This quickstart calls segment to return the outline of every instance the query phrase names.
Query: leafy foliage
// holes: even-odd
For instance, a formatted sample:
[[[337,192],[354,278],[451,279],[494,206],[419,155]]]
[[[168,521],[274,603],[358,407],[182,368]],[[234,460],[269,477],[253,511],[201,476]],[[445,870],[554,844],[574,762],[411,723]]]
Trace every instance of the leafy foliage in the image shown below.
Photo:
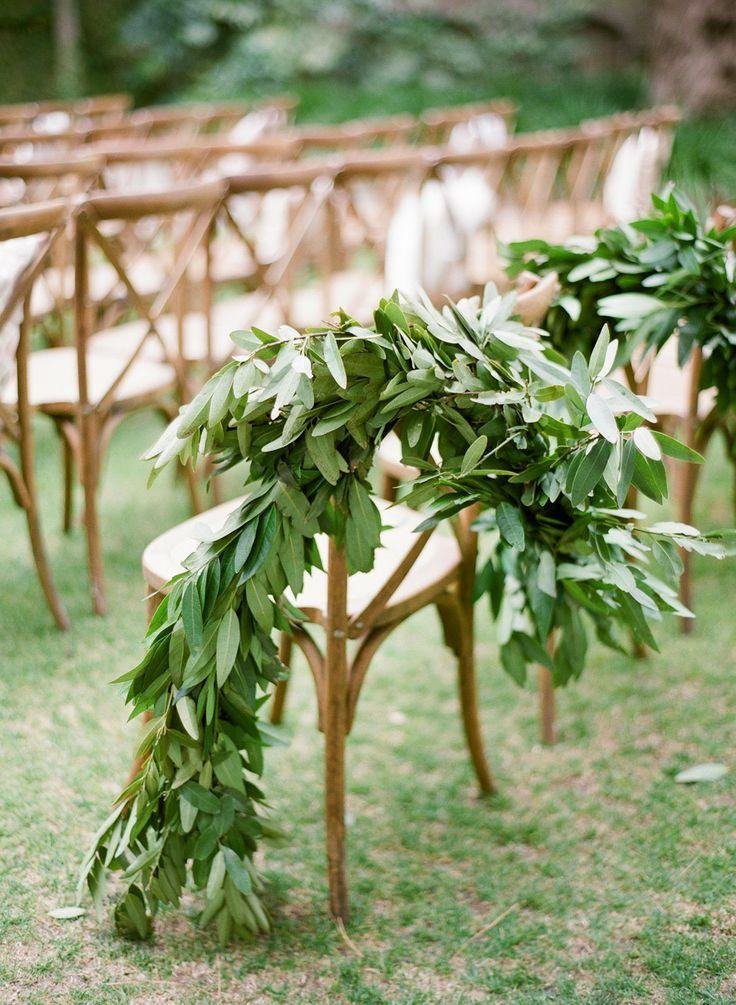
[[[219,532],[209,534],[172,583],[149,628],[145,658],[124,677],[132,716],[153,712],[139,748],[140,767],[93,842],[82,876],[98,900],[106,871],[120,871],[128,889],[115,913],[119,931],[145,939],[159,903],[177,904],[187,877],[206,895],[200,923],[215,922],[220,937],[268,928],[253,858],[259,840],[280,835],[267,815],[265,797],[256,782],[273,732],[258,719],[259,710],[283,672],[271,634],[302,619],[293,602],[308,572],[321,564],[315,536],[324,532],[344,548],[350,572],[371,569],[382,526],[368,480],[376,447],[391,429],[399,433],[404,461],[421,469],[404,500],[426,512],[420,528],[431,528],[469,506],[478,507],[477,530],[490,532],[491,554],[478,577],[478,596],[486,595],[497,624],[504,668],[520,683],[532,663],[548,664],[558,685],[582,672],[589,622],[604,642],[616,647],[618,627],[655,647],[651,626],[666,610],[686,614],[674,592],[680,568],[675,545],[720,556],[724,546],[679,523],[637,528],[638,513],[621,508],[631,484],[659,502],[667,489],[661,451],[685,449],[668,439],[659,444],[643,423],[651,417],[645,404],[608,376],[615,347],[604,330],[588,363],[577,353],[569,369],[540,333],[512,320],[514,296],[500,297],[489,287],[484,297],[436,309],[426,300],[382,299],[369,329],[339,311],[334,325],[301,333],[284,325],[276,336],[255,328],[232,335],[240,351],[189,403],[149,453],[156,473],[177,456],[185,462],[207,454],[221,471],[240,465],[246,494]],[[551,633],[558,638],[553,654],[545,646]]]
[[[696,345],[707,355],[701,376],[701,387],[716,387],[720,412],[732,411],[736,397],[736,288],[730,243],[736,238],[736,226],[720,232],[706,226],[683,195],[673,189],[666,197],[653,196],[654,213],[626,228],[599,230],[592,247],[576,244],[554,245],[538,239],[509,245],[509,272],[515,276],[523,267],[541,274],[556,270],[562,283],[562,292],[545,320],[553,343],[560,351],[588,353],[596,340],[602,319],[610,319],[625,337],[620,346],[617,362],[626,362],[639,347],[656,353],[671,336],[678,335],[680,365],[686,361]]]

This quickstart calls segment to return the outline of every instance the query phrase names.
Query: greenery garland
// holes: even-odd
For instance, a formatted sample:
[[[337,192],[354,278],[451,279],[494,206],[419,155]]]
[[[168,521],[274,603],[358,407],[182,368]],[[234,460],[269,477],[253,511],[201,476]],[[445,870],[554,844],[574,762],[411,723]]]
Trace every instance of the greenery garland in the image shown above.
[[[140,767],[95,837],[80,882],[100,901],[107,872],[119,872],[126,888],[114,914],[119,931],[136,938],[148,937],[159,904],[178,904],[186,881],[206,896],[199,923],[215,922],[220,939],[269,928],[253,857],[260,840],[279,836],[258,781],[272,733],[258,713],[283,672],[271,634],[302,619],[289,597],[299,594],[305,574],[321,564],[314,536],[325,532],[344,547],[350,572],[371,570],[382,530],[369,479],[376,447],[391,429],[400,435],[404,460],[422,472],[405,494],[407,504],[425,508],[424,528],[446,520],[471,504],[479,504],[478,530],[490,529],[490,556],[478,576],[478,595],[488,594],[506,670],[521,683],[530,664],[547,664],[559,685],[582,672],[589,622],[606,645],[618,646],[619,629],[655,648],[651,625],[667,610],[686,615],[675,594],[680,567],[676,545],[721,557],[724,546],[679,523],[637,527],[640,514],[622,508],[631,483],[657,502],[667,491],[661,452],[697,460],[692,451],[643,425],[653,418],[643,402],[608,376],[617,348],[603,331],[588,363],[577,353],[569,369],[540,333],[512,320],[514,298],[488,289],[484,297],[436,309],[426,300],[383,299],[368,329],[339,311],[334,325],[301,333],[283,326],[275,336],[256,328],[232,335],[240,351],[187,405],[149,454],[156,473],[177,456],[185,463],[208,455],[222,471],[240,464],[246,496],[219,533],[204,541],[171,586],[151,622],[141,663],[123,676],[132,717],[152,712],[139,747]],[[553,655],[544,644],[553,630],[559,638]]]
[[[568,357],[577,349],[588,355],[597,338],[601,323],[609,318],[626,337],[622,342],[617,365],[627,361],[638,347],[657,352],[672,335],[677,334],[680,366],[685,363],[696,345],[704,350],[705,360],[701,375],[701,388],[716,387],[719,412],[733,412],[736,399],[736,290],[732,244],[736,236],[736,225],[720,231],[705,224],[683,194],[673,189],[663,197],[652,195],[653,214],[626,227],[599,230],[592,244],[574,239],[562,246],[536,239],[512,244],[506,249],[510,276],[527,269],[540,274],[556,271],[562,284],[562,292],[544,320],[553,344]]]

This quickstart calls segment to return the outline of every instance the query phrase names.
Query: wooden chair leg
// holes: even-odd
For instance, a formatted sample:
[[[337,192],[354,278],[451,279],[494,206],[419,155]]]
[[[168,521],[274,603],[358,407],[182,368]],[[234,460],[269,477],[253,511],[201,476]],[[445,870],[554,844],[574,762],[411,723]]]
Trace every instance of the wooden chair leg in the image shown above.
[[[385,472],[381,476],[380,494],[381,498],[391,502],[396,502],[397,491],[399,484],[399,480]]]
[[[692,524],[695,492],[698,478],[698,467],[693,464],[684,464],[678,495],[678,520],[683,523]],[[680,585],[680,598],[682,602],[688,609],[693,610],[692,564],[690,552],[681,551],[681,557],[683,564],[683,570]],[[691,634],[694,626],[692,618],[680,618],[680,624],[681,634]]]
[[[73,523],[73,496],[74,474],[74,458],[72,448],[66,436],[62,434],[62,458],[64,483],[63,492],[63,533],[70,534]]]
[[[84,498],[84,521],[87,544],[89,573],[93,608],[94,614],[105,615],[106,608],[103,558],[97,510],[98,454],[97,418],[93,413],[82,418],[82,440],[80,464]]]
[[[324,667],[325,691],[323,718],[325,745],[325,817],[330,912],[335,919],[346,922],[349,914],[346,861],[345,794],[345,754],[347,734],[348,663],[347,656],[347,574],[344,555],[330,539],[328,567],[328,610]]]
[[[496,787],[485,754],[477,702],[474,643],[474,621],[472,607],[465,608],[461,601],[457,601],[457,614],[459,630],[456,636],[458,643],[458,683],[463,727],[474,770],[476,775],[481,793],[485,795],[495,793]]]
[[[289,679],[287,678],[278,682],[275,687],[270,714],[270,722],[275,725],[281,724],[283,718],[283,714],[288,687]],[[279,652],[279,657],[284,666],[290,668],[293,643],[292,638],[288,633],[282,632],[280,637]]]
[[[39,580],[51,612],[58,627],[63,630],[68,630],[70,623],[66,610],[55,586],[48,561],[45,547],[40,526],[39,515],[34,502],[32,500],[25,510],[28,527],[32,553]]]
[[[556,702],[551,671],[545,666],[540,665],[538,669],[539,724],[540,728],[540,741],[546,745],[554,745],[557,741]]]

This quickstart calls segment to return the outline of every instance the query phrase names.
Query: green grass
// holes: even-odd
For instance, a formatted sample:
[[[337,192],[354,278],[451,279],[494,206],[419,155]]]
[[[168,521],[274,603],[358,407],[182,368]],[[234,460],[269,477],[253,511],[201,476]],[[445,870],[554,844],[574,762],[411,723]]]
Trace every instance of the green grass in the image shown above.
[[[291,843],[264,856],[275,932],[269,937],[221,949],[189,921],[194,905],[161,913],[152,945],[130,945],[113,936],[109,916],[62,923],[47,917],[51,908],[72,902],[79,859],[127,771],[137,727],[127,724],[120,691],[107,683],[136,660],[145,621],[138,560],[146,540],[186,514],[183,486],[163,479],[147,493],[145,467],[134,459],[155,433],[155,423],[143,417],[131,420],[116,434],[105,475],[101,509],[111,610],[105,620],[90,616],[81,534],[66,539],[58,532],[60,489],[55,445],[43,431],[39,463],[51,555],[74,622],[68,636],[53,630],[30,569],[22,519],[0,484],[0,529],[4,558],[0,582],[0,1001],[4,1003],[304,1003],[544,1003],[724,1003],[736,1001],[736,920],[733,871],[736,771],[715,784],[686,787],[674,784],[673,773],[694,762],[732,759],[734,739],[732,708],[736,563],[696,562],[697,634],[681,638],[673,621],[664,628],[662,653],[639,663],[594,647],[586,677],[560,695],[561,743],[553,750],[537,745],[534,693],[516,688],[500,671],[488,615],[480,608],[478,658],[484,732],[503,794],[489,802],[478,801],[459,729],[452,664],[431,611],[415,617],[392,637],[370,672],[349,747],[349,869],[353,910],[349,948],[327,916],[322,820],[321,747],[306,666],[297,660],[288,709],[289,748],[270,752],[266,781],[276,808],[293,831]],[[730,523],[730,478],[717,448],[698,502],[698,518],[706,528]]]

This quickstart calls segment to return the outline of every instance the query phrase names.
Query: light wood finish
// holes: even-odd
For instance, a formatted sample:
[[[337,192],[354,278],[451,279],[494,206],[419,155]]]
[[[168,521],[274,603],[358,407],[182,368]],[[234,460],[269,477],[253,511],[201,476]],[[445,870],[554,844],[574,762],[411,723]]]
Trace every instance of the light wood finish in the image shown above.
[[[318,723],[325,736],[325,816],[330,910],[334,917],[346,922],[349,908],[346,863],[345,809],[345,747],[369,665],[383,641],[412,614],[430,604],[438,607],[447,643],[458,659],[458,688],[464,732],[481,793],[494,792],[494,782],[484,754],[476,696],[471,593],[475,574],[475,536],[470,530],[471,513],[460,515],[457,539],[427,532],[418,534],[413,531],[422,518],[419,513],[379,501],[385,529],[373,572],[348,577],[344,555],[332,540],[317,539],[326,560],[326,574],[315,570],[306,580],[303,592],[293,600],[310,624],[320,625],[326,634],[324,651],[307,628],[300,624],[290,637],[281,637],[280,659],[288,666],[293,643],[303,651],[314,679],[318,703]],[[182,562],[197,544],[197,524],[218,530],[241,501],[236,499],[175,527],[149,544],[141,560],[147,591],[162,594],[167,580],[183,570]],[[271,721],[281,721],[288,682],[280,681],[275,690]],[[347,647],[351,638],[357,643],[352,656]]]
[[[2,341],[15,337],[14,374],[0,375],[0,465],[8,478],[14,500],[25,513],[32,554],[40,584],[53,617],[59,628],[66,629],[70,621],[56,587],[48,560],[40,520],[39,497],[35,469],[31,395],[29,384],[29,349],[31,316],[30,305],[33,286],[58,241],[62,238],[66,216],[65,205],[57,203],[42,207],[29,214],[0,214],[0,255],[8,255],[8,242],[20,238],[38,238],[15,276],[9,277],[9,287],[0,306],[0,356],[4,356]],[[15,448],[17,460],[7,448],[8,444]]]

